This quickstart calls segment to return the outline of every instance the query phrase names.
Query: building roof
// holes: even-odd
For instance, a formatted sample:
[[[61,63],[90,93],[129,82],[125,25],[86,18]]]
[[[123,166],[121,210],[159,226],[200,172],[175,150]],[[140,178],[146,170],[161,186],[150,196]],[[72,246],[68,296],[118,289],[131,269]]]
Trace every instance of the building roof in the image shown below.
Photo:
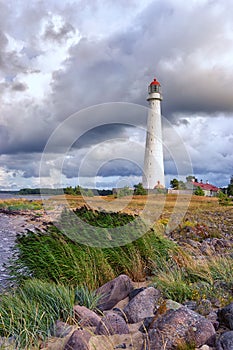
[[[197,182],[193,182],[192,184],[197,187],[199,187],[204,190],[216,192],[218,192],[220,189],[217,187],[208,183]]]
[[[154,80],[150,83],[150,87],[152,85],[157,85],[161,86],[161,85],[156,79],[155,77]]]

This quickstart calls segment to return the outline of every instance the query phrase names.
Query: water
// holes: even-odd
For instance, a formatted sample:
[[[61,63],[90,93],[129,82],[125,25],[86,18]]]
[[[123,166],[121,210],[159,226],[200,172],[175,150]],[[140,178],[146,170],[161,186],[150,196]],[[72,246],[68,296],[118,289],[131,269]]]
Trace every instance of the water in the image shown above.
[[[33,200],[37,200],[48,199],[52,197],[53,196],[47,195],[42,195],[44,196],[38,195],[21,195],[6,193],[0,193],[0,200],[3,199],[20,199]]]
[[[25,223],[25,218],[22,216],[17,216],[7,215],[0,212],[0,292],[7,284],[7,279],[8,277],[6,269],[4,265],[8,262],[8,260],[12,255],[12,249],[15,243],[16,234],[24,231]]]

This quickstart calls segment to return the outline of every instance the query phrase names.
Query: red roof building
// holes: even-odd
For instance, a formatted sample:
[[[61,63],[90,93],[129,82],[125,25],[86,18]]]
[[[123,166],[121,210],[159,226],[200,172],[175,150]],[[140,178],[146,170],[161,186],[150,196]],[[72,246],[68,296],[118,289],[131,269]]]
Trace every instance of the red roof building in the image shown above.
[[[208,183],[209,182],[204,183],[202,181],[198,182],[192,182],[192,184],[194,187],[195,190],[198,186],[199,187],[204,191],[206,196],[216,196],[220,190],[219,188],[213,185]]]

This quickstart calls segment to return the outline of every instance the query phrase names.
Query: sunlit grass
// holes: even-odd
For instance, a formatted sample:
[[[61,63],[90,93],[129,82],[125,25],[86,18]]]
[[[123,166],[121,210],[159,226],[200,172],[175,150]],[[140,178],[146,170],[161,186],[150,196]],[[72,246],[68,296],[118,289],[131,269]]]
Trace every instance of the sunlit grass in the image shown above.
[[[0,209],[5,209],[11,211],[30,210],[38,210],[42,209],[42,202],[38,200],[37,201],[33,201],[24,199],[12,199],[8,200],[1,200],[0,203]]]

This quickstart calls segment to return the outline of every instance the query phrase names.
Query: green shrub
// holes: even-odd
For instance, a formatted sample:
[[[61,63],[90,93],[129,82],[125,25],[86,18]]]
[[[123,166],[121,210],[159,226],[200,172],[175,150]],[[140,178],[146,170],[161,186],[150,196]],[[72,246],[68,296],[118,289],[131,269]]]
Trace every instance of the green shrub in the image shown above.
[[[222,192],[219,192],[218,197],[218,201],[220,205],[227,206],[232,205],[232,200],[229,196],[228,198],[228,195]]]
[[[204,196],[205,194],[205,193],[201,187],[199,185],[196,190],[194,192],[195,195],[200,196]]]

